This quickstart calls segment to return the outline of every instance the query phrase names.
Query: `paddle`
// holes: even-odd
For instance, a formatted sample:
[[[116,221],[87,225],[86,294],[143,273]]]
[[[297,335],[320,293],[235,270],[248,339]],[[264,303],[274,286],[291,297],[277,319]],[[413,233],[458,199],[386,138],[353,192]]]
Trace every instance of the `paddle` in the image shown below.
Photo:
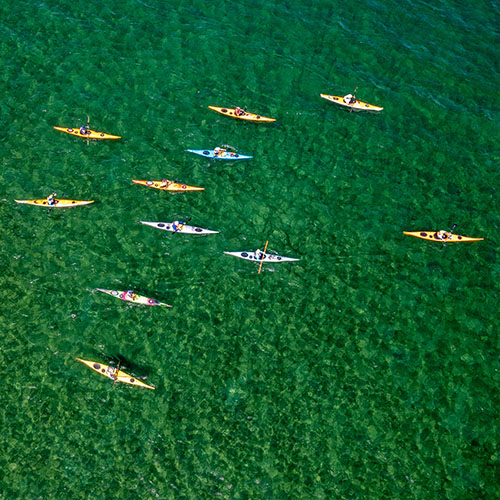
[[[47,215],[50,215],[51,211],[57,202],[56,198],[54,198],[58,195],[54,192],[51,194],[54,194],[53,201],[54,199],[54,203],[53,205],[49,205],[49,209],[47,211]],[[63,198],[65,195],[65,193],[63,193]]]
[[[352,96],[352,97],[355,101],[355,94],[357,90],[358,86],[356,86],[354,92]],[[350,111],[351,113],[353,108],[351,106]],[[352,102],[348,103],[351,104],[351,103]],[[352,103],[353,104],[356,102]]]
[[[116,369],[114,380],[113,386],[114,388],[114,384],[115,385],[118,378],[119,371],[120,365],[120,360]]]
[[[236,150],[236,148],[230,145],[223,144],[222,147],[225,148],[230,149],[234,151]]]
[[[172,222],[177,222],[181,225],[182,225],[181,229],[176,229],[172,224],[172,228],[174,229],[174,232],[178,232],[182,231],[183,226],[192,220],[192,217],[189,217],[183,221],[179,220],[178,221],[174,221]]]
[[[266,250],[268,245],[268,240],[266,240],[266,242],[263,253],[262,252],[261,262],[259,267],[258,274],[262,273],[261,272],[261,269],[264,261],[265,255]]]

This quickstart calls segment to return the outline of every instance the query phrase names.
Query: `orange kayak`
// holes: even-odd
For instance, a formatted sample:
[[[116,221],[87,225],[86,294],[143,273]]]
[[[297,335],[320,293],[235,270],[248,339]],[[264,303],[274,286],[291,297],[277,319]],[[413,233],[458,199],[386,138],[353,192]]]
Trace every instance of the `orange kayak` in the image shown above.
[[[358,111],[379,111],[383,110],[383,107],[376,106],[356,99],[353,103],[346,103],[343,97],[334,95],[320,94],[321,97],[334,103],[346,108],[350,108],[351,110]]]
[[[215,111],[226,116],[229,116],[233,118],[249,121],[256,122],[272,122],[276,121],[276,119],[263,116],[251,113],[241,110],[239,115],[235,115],[235,109],[212,106],[208,106],[210,109]]]
[[[200,191],[206,189],[202,187],[191,186],[184,184],[176,183],[172,181],[166,180],[164,185],[162,187],[162,181],[146,180],[137,180],[133,179],[132,181],[133,183],[157,189],[167,191],[171,191],[175,192],[182,191]]]

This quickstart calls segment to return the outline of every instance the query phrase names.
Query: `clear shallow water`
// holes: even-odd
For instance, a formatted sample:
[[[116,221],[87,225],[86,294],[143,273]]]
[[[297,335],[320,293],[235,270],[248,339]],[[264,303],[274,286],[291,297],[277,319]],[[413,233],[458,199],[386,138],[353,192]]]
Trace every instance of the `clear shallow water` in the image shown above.
[[[344,498],[494,498],[498,496],[498,236],[498,48],[500,12],[495,4],[476,3],[472,10],[450,2],[437,6],[421,2],[366,2],[356,7],[314,2],[263,3],[149,2],[43,2],[2,5],[2,94],[0,142],[2,165],[0,277],[3,287],[1,364],[3,368],[0,494],[5,498]],[[114,385],[73,360],[78,357],[103,361],[121,358],[126,369],[157,387],[155,392]],[[479,244],[451,246],[438,253],[432,244],[403,236],[400,231],[448,228],[455,222],[458,233],[487,238]],[[254,264],[223,255],[223,251],[261,248],[267,238],[276,253],[300,257],[300,262],[265,267],[260,277]],[[47,214],[43,209],[15,204],[13,200],[46,196],[52,189],[73,199],[96,199],[95,205]],[[222,231],[219,235],[195,238],[169,234],[141,225],[138,221],[189,218],[197,225]],[[95,287],[132,289],[175,305],[171,310],[133,307],[95,291]],[[380,115],[348,113],[319,98],[319,93],[345,94],[358,86],[357,97],[385,108]],[[89,115],[94,128],[125,137],[120,143],[87,143],[53,130],[52,125],[81,126]],[[228,143],[255,159],[233,164],[212,163],[183,151]],[[240,106],[279,119],[271,125],[242,124],[207,110],[207,105]],[[204,192],[171,195],[131,184],[131,178],[165,178],[206,187]]]

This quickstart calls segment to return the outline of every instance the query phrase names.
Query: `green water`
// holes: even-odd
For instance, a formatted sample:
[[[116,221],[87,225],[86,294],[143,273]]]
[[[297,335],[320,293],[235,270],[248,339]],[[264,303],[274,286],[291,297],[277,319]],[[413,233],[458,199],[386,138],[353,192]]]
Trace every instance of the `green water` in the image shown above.
[[[0,8],[1,98],[0,283],[2,287],[0,359],[4,381],[0,390],[0,497],[7,499],[467,499],[500,498],[498,297],[500,292],[499,233],[500,8],[493,2],[476,2],[469,9],[456,2],[365,0],[357,4],[292,0],[275,4],[261,1],[42,1],[4,2]],[[156,386],[155,391],[115,384],[75,361],[75,357],[116,364]],[[486,238],[483,242],[445,247],[401,235],[403,230],[447,229],[457,223],[456,233]],[[300,262],[265,265],[259,276],[255,264],[222,254],[264,246],[277,253],[300,258]],[[192,223],[221,233],[200,238],[163,232],[140,224],[140,220],[167,221],[192,217]],[[318,97],[320,93],[343,95],[357,88],[357,98],[385,107],[380,114],[349,113]],[[43,198],[55,190],[61,197],[96,200],[94,205],[58,211],[16,204],[13,199]],[[255,158],[246,162],[211,162],[183,151],[228,144]],[[171,309],[132,306],[95,291],[97,287],[134,291],[173,304]],[[52,130],[53,125],[79,127],[89,118],[93,129],[123,136],[121,142],[87,142]],[[207,105],[240,107],[278,119],[273,125],[244,123],[211,112]],[[133,179],[169,179],[207,188],[203,192],[170,194],[131,184]]]

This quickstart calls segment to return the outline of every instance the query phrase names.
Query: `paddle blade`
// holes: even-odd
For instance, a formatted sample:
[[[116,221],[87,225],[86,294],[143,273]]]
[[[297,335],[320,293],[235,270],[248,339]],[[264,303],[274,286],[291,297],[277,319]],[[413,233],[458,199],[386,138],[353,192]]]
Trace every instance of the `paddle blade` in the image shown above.
[[[267,249],[268,244],[268,240],[266,240],[266,244],[265,245],[261,262],[259,267],[258,274],[262,273],[261,272],[262,267],[263,263],[263,260],[265,256],[265,253]]]

